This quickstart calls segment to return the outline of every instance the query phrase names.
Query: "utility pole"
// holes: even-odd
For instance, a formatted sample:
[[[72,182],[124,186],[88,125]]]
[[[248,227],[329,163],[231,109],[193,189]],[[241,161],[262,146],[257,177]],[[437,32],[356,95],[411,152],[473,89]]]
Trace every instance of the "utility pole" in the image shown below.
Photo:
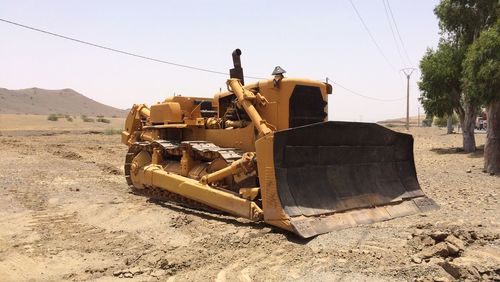
[[[417,127],[420,127],[420,107],[418,107],[418,116],[417,123]]]
[[[407,99],[406,116],[406,129],[409,130],[409,83],[411,74],[417,69],[414,68],[405,68],[400,70],[406,75],[407,79]]]

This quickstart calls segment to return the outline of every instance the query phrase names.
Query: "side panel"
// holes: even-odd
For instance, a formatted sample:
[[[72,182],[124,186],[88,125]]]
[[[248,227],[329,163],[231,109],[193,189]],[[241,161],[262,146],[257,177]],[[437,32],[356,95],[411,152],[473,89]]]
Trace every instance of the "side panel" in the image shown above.
[[[229,129],[206,129],[202,127],[194,127],[188,128],[183,130],[182,141],[195,141],[200,140],[212,142],[218,146],[222,147],[231,148],[236,148],[248,152],[255,152],[255,135],[254,128],[251,124],[243,128]]]

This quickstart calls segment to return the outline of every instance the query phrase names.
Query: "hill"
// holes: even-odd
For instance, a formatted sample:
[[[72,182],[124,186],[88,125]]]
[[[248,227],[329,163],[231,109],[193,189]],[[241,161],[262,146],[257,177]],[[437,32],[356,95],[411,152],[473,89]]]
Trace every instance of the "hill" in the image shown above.
[[[0,88],[0,114],[28,114],[45,115],[52,114],[85,115],[94,116],[101,115],[109,117],[113,116],[120,117],[124,117],[127,111],[102,104],[87,97],[71,89],[49,90],[38,88],[34,88],[15,90]]]
[[[406,122],[406,117],[401,117],[403,118],[398,118],[385,120],[381,121],[377,121],[378,124],[386,125],[401,126],[405,126]],[[420,117],[416,116],[410,116],[409,119],[410,126],[417,126],[419,121],[422,122],[423,119],[425,119],[425,116],[421,115]]]

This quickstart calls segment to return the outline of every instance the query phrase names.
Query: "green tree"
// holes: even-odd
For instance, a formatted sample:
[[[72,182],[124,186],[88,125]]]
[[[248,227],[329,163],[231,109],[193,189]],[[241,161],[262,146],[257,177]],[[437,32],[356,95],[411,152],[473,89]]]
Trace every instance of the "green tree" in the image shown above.
[[[465,151],[470,152],[475,151],[474,127],[474,123],[478,105],[473,103],[465,103],[461,82],[462,70],[462,64],[465,52],[455,44],[442,40],[439,44],[437,50],[428,49],[420,63],[421,74],[421,79],[418,84],[421,91],[421,96],[419,99],[425,109],[426,113],[430,115],[439,117],[452,116],[453,112],[457,112],[462,129],[463,141],[463,147]],[[452,133],[451,123],[448,133]]]
[[[462,87],[462,67],[467,49],[479,36],[481,32],[494,24],[498,17],[499,8],[498,0],[442,0],[433,11],[439,19],[439,25],[441,32],[441,40],[436,50],[428,49],[420,63],[422,76],[419,86],[422,92],[421,101],[426,111],[431,114],[439,116],[448,115],[454,111],[458,114],[463,133],[463,149],[467,152],[475,152],[474,124],[478,110],[482,102],[475,99],[467,99],[468,95]]]
[[[487,137],[484,154],[484,170],[491,173],[500,173],[500,20],[497,20],[496,24],[488,30],[482,32],[478,39],[471,45],[467,52],[466,57],[463,63],[463,78],[462,76],[463,87],[467,94],[466,100],[483,102],[486,107],[488,124],[487,129]]]

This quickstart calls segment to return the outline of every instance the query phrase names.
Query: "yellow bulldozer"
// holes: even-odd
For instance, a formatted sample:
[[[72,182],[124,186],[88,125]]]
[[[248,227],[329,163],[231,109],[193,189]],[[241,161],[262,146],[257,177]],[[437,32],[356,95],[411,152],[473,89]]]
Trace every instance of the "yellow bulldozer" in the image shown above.
[[[306,238],[335,230],[376,222],[427,211],[437,208],[436,203],[424,195],[418,183],[413,156],[413,139],[411,135],[396,132],[372,123],[328,121],[327,108],[328,95],[332,93],[332,85],[323,82],[285,77],[283,68],[275,67],[272,78],[245,85],[240,57],[241,51],[237,49],[232,53],[234,67],[227,82],[227,91],[218,93],[212,98],[174,96],[149,107],[143,104],[135,104],[128,114],[121,142],[129,147],[124,166],[126,180],[133,192],[162,201],[170,201],[193,208],[226,213],[255,221],[262,221]]]

